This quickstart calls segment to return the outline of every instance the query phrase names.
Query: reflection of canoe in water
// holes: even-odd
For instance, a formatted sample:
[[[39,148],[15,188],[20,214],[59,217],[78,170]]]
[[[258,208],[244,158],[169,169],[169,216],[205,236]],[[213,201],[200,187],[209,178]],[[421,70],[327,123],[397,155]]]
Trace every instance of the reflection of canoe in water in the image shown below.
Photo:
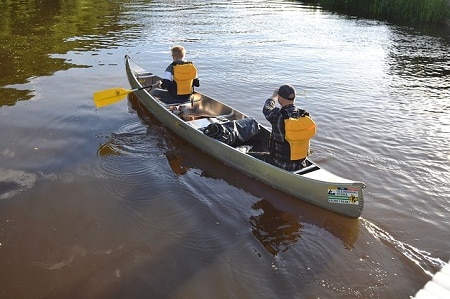
[[[140,102],[151,114],[172,131],[207,154],[236,169],[270,186],[297,198],[338,213],[355,218],[359,217],[362,211],[364,199],[363,189],[365,185],[361,182],[350,180],[333,174],[308,160],[307,166],[300,170],[291,172],[283,170],[263,160],[267,156],[260,154],[268,152],[268,139],[271,132],[266,128],[258,124],[256,134],[254,131],[255,121],[239,111],[221,102],[199,93],[195,93],[190,103],[173,104],[167,105],[154,95],[157,90],[151,88],[141,89],[135,92]],[[125,62],[128,79],[133,89],[153,85],[161,79],[138,65],[126,55]],[[224,127],[228,128],[233,127],[232,133],[238,131],[237,136],[213,138],[213,134],[207,134],[206,128],[215,129]],[[249,130],[244,127],[251,126],[251,133],[247,134]],[[231,138],[234,142],[228,142]]]

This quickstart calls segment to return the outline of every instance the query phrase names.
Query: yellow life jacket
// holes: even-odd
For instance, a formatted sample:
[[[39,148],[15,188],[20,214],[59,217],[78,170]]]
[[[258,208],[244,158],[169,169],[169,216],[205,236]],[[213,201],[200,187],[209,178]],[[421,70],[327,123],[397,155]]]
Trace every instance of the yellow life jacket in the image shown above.
[[[310,140],[316,133],[316,127],[315,122],[308,116],[297,118],[289,118],[285,119],[285,140],[289,143],[290,149],[290,160],[299,160],[304,158],[308,155],[309,151]]]
[[[197,69],[193,64],[189,62],[190,63],[177,64],[173,66],[173,77],[177,87],[177,95],[190,95],[192,92],[193,81],[197,76]]]

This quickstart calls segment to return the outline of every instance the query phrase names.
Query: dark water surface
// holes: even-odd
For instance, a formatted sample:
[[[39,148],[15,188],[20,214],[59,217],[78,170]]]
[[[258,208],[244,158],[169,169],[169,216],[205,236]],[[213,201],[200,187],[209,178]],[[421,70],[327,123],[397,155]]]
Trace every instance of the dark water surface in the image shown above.
[[[416,293],[450,258],[450,174],[450,33],[442,26],[415,28],[337,15],[294,1],[96,1],[0,1],[0,131],[0,298],[405,298]],[[135,97],[99,110],[93,107],[92,92],[103,89],[128,86],[122,57],[127,54],[152,71],[161,74],[170,60],[170,46],[182,43],[188,50],[188,58],[197,63],[201,80],[200,91],[221,100],[266,124],[261,111],[264,100],[283,82],[295,85],[300,94],[297,103],[310,111],[318,125],[318,133],[312,142],[312,159],[336,174],[366,182],[366,207],[360,219],[349,219],[294,199],[258,183],[208,157],[177,138],[148,114],[137,108]]]

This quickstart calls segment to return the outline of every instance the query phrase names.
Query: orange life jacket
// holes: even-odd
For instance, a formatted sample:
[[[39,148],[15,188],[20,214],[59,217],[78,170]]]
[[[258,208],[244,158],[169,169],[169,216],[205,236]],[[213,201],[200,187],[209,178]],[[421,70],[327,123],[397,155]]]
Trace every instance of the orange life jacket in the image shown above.
[[[175,64],[173,67],[173,78],[176,83],[177,89],[177,95],[190,95],[193,90],[193,81],[197,76],[197,70],[192,62],[187,62],[189,63]]]
[[[297,160],[304,159],[309,154],[309,150],[310,140],[316,133],[316,126],[314,121],[308,116],[297,118],[289,118],[285,119],[285,139],[289,145],[289,154],[290,160]]]

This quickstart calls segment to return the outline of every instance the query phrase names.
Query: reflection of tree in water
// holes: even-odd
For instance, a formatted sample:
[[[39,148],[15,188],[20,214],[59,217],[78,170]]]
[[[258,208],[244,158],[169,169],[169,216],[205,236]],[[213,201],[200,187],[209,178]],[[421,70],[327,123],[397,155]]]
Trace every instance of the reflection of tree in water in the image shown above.
[[[408,104],[423,105],[421,103],[426,103],[426,109],[440,112],[444,106],[441,100],[448,98],[450,86],[450,65],[449,61],[450,55],[450,30],[447,26],[425,25],[415,28],[403,28],[392,31],[390,37],[391,42],[388,46],[388,51],[387,62],[389,67],[388,73],[391,77],[392,92],[400,93],[404,97],[421,100],[419,101],[409,101]],[[418,109],[423,109],[423,107],[418,107]]]
[[[0,45],[0,107],[4,105],[14,105],[17,101],[30,99],[34,96],[30,90],[21,90],[4,86],[15,84],[25,84],[32,78],[51,75],[57,71],[69,69],[73,67],[89,67],[89,66],[76,65],[63,58],[58,58],[55,54],[63,54],[73,50],[78,51],[91,51],[92,49],[109,48],[113,46],[110,36],[128,27],[127,22],[122,21],[124,5],[128,0],[120,1],[98,0],[68,1],[64,0],[36,0],[32,1],[0,1],[0,34],[2,38]]]
[[[259,212],[258,215],[250,217],[250,223],[252,227],[252,233],[271,254],[275,256],[280,252],[284,252],[292,245],[297,242],[301,235],[301,230],[302,226],[297,215],[276,209],[273,205],[270,204],[268,200],[264,199],[252,205],[252,209]]]

